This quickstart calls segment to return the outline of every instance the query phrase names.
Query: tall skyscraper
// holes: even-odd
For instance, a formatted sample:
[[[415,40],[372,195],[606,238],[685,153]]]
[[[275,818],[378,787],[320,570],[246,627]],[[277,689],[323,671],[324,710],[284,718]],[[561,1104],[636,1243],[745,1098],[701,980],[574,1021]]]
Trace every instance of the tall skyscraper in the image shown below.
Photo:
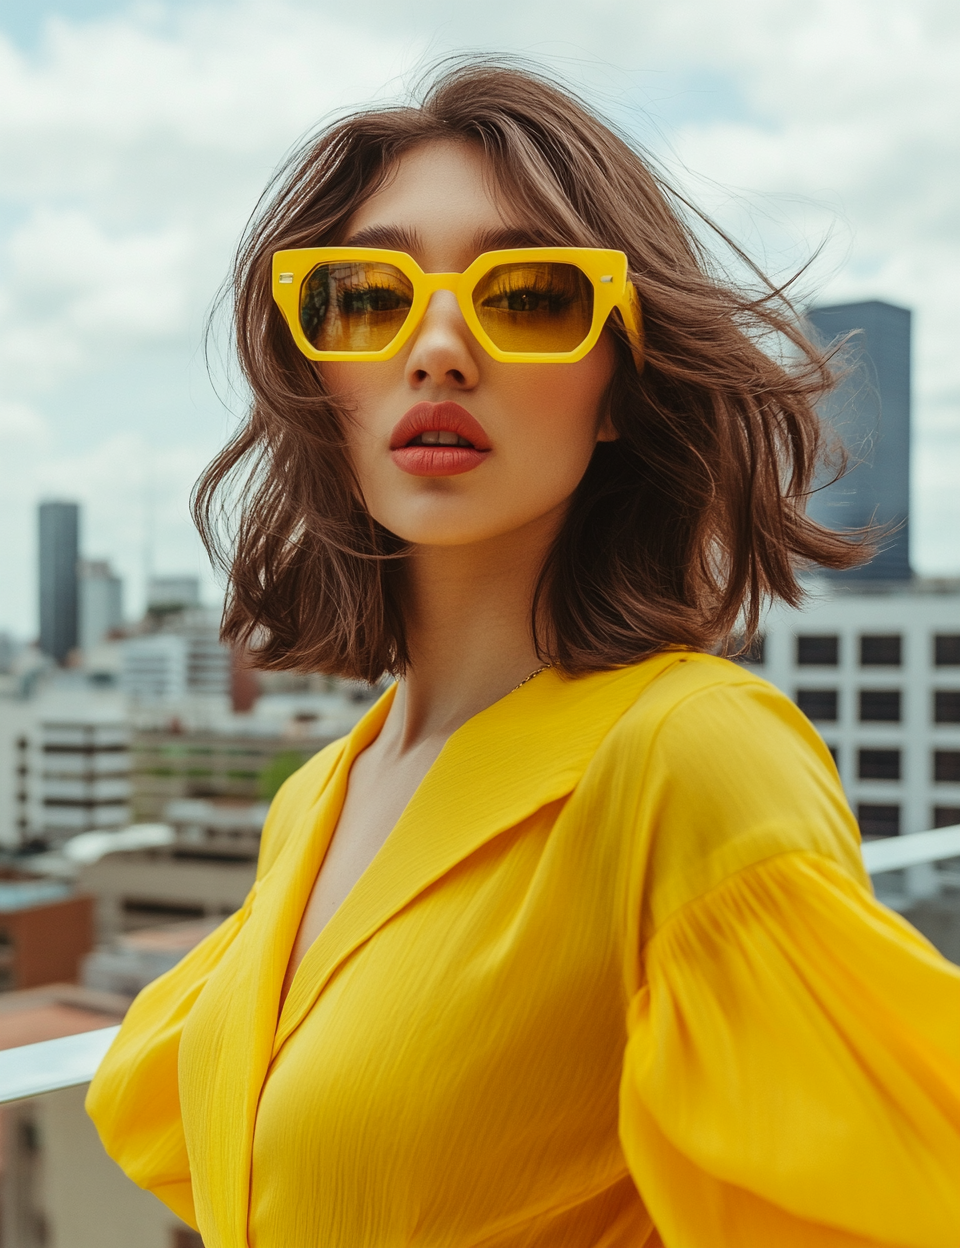
[[[79,505],[73,502],[47,501],[39,505],[39,590],[40,650],[61,664],[78,644],[79,608],[78,575],[79,543]]]
[[[910,396],[911,312],[879,300],[811,309],[806,315],[823,343],[854,330],[862,331],[853,342],[853,372],[823,404],[822,413],[846,446],[850,456],[850,471],[839,481],[816,492],[809,508],[812,518],[829,527],[840,529],[876,523],[897,526],[896,532],[881,541],[879,553],[868,565],[833,576],[856,581],[905,581],[911,578],[909,555],[910,459]]]

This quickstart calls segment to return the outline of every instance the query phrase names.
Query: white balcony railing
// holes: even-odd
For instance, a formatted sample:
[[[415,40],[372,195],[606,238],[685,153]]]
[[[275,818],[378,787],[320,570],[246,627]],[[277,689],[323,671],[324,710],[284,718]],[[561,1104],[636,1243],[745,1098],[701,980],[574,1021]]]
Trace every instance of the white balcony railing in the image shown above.
[[[89,1082],[119,1029],[115,1026],[76,1035],[0,1051],[0,1103],[6,1103]],[[887,903],[904,909],[916,900],[934,895],[943,883],[960,886],[960,872],[938,871],[933,864],[960,856],[960,824],[949,828],[867,842],[862,847],[864,862],[872,877],[900,871],[904,877],[899,891],[886,894],[881,886],[877,894]]]
[[[115,1026],[0,1051],[0,1103],[10,1102],[89,1082],[119,1029]]]

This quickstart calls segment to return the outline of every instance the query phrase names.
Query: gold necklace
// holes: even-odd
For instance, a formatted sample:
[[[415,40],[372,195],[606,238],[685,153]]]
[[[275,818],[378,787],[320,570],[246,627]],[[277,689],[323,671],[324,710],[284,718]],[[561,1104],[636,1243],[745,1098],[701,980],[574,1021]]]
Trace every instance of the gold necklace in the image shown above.
[[[515,692],[544,671],[552,667],[552,664],[546,663],[541,666],[532,672],[517,684],[510,692]]]

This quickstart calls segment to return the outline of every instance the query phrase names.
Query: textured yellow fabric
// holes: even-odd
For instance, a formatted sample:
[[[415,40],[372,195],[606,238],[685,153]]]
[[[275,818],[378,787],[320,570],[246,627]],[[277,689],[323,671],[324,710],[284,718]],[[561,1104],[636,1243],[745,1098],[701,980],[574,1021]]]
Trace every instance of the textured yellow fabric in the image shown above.
[[[474,718],[452,736],[374,861],[308,952],[280,1011],[280,987],[304,907],[338,817],[351,761],[378,733],[393,695],[388,692],[350,736],[315,757],[282,788],[267,819],[256,886],[241,911],[138,998],[91,1087],[87,1105],[109,1152],[133,1178],[199,1227],[209,1248],[795,1248],[955,1248],[960,1241],[960,972],[872,898],[859,856],[856,830],[825,745],[794,705],[768,685],[719,658],[674,652],[623,670],[567,680],[550,670]]]

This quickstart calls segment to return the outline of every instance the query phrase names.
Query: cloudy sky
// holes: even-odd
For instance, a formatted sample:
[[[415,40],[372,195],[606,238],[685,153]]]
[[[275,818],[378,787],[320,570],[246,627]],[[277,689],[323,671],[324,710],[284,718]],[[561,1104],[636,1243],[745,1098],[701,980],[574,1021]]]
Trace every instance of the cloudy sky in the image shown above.
[[[238,419],[238,402],[216,398],[199,350],[203,322],[243,223],[265,181],[290,147],[325,116],[371,99],[396,97],[427,61],[451,50],[515,51],[561,72],[638,138],[770,268],[782,274],[825,243],[804,289],[821,303],[875,297],[914,308],[914,564],[925,573],[960,573],[960,321],[957,310],[960,270],[960,8],[953,0],[520,0],[159,0],[0,0],[0,625],[26,638],[35,632],[35,505],[44,496],[82,501],[84,554],[109,558],[124,576],[130,613],[142,606],[144,572],[201,572],[206,566],[186,513],[190,484]]]

